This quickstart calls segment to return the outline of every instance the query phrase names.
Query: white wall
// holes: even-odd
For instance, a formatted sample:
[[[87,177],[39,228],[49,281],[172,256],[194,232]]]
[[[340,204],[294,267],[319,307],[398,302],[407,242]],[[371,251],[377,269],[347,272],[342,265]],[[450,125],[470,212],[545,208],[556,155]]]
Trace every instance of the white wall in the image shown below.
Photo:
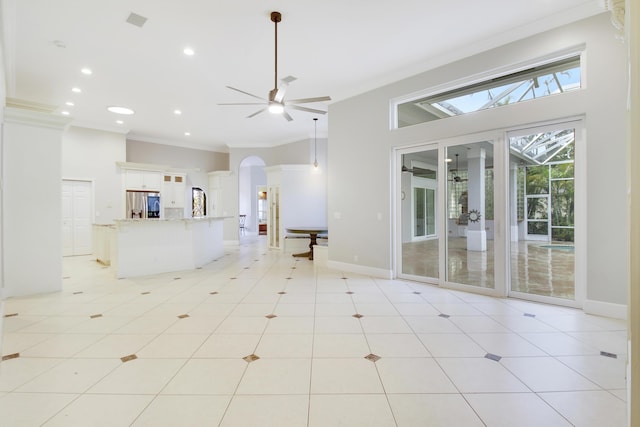
[[[62,210],[61,181],[62,133],[67,121],[47,114],[5,107],[3,131],[3,208],[3,257],[5,288],[5,297],[57,291],[62,290]]]
[[[112,224],[114,219],[122,218],[123,207],[122,180],[120,168],[116,166],[116,162],[122,162],[126,160],[126,138],[124,134],[114,133],[76,127],[71,127],[63,134],[62,155],[62,179],[87,180],[93,182],[94,212],[94,224]]]
[[[391,165],[392,149],[449,138],[568,117],[585,116],[587,143],[588,187],[587,214],[587,299],[626,305],[627,297],[628,263],[625,256],[628,236],[625,182],[626,170],[623,154],[625,150],[625,93],[626,85],[624,45],[617,40],[607,13],[592,18],[534,36],[415,76],[330,106],[329,149],[329,226],[331,237],[330,261],[351,265],[354,270],[368,268],[388,272],[392,270]],[[391,99],[446,84],[503,67],[508,67],[581,45],[586,45],[585,79],[586,87],[582,90],[513,105],[394,130],[389,129],[389,107]]]

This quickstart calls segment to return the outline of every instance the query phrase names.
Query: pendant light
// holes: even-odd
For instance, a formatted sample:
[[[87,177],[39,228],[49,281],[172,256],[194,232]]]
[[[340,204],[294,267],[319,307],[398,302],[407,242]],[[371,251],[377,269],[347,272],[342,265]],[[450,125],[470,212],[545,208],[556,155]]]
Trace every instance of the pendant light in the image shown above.
[[[317,118],[313,118],[314,122],[314,162],[313,164],[315,168],[318,168],[317,153]]]

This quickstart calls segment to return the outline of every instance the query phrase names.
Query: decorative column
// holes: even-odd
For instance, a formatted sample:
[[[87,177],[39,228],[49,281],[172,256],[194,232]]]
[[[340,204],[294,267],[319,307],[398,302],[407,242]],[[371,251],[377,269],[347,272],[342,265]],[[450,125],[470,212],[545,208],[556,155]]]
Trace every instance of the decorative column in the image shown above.
[[[70,120],[49,113],[7,106],[4,110],[2,156],[3,205],[2,226],[4,297],[30,295],[62,291],[62,136]]]
[[[467,151],[468,171],[468,210],[467,251],[486,251],[485,209],[485,159],[486,155],[484,147],[474,146]]]

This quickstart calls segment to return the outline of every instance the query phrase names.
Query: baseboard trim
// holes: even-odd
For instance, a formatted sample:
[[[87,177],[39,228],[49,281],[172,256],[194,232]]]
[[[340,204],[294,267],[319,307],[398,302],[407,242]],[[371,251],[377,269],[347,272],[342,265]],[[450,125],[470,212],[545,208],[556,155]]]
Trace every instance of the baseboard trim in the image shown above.
[[[608,317],[625,320],[627,319],[627,315],[628,309],[627,305],[604,302],[600,301],[590,300],[585,300],[583,306],[583,310],[585,313]]]
[[[393,279],[392,271],[388,270],[365,266],[346,263],[334,261],[329,260],[327,264],[328,268],[337,270],[370,276],[378,278],[389,279]]]

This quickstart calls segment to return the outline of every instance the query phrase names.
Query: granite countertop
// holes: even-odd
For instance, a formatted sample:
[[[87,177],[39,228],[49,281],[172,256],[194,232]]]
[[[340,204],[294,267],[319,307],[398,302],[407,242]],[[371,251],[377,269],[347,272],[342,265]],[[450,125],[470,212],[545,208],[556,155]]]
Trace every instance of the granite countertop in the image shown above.
[[[180,222],[197,222],[201,221],[222,220],[229,218],[234,218],[231,216],[226,216],[210,217],[206,217],[186,218],[171,218],[167,219],[151,218],[133,218],[117,219],[113,220],[118,224],[126,223],[128,224],[155,223]]]

